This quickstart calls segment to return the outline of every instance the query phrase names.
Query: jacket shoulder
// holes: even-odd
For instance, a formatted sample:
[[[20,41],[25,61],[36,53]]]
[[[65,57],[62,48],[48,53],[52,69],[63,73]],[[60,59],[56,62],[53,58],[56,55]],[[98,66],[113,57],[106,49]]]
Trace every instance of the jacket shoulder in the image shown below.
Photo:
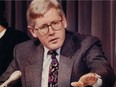
[[[33,40],[27,40],[27,41],[20,43],[15,46],[15,49],[23,50],[26,49],[30,49],[33,45],[34,47],[34,43]]]
[[[99,38],[95,36],[88,34],[81,34],[77,32],[75,32],[67,31],[67,36],[73,39],[74,42],[76,42],[76,41],[81,44],[87,44],[85,43],[90,44],[98,42],[101,42]]]

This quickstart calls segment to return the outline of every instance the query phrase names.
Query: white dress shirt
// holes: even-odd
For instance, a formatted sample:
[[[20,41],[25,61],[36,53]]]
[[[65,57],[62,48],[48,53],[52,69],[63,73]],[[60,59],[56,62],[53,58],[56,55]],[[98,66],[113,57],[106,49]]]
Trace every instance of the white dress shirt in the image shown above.
[[[1,32],[0,33],[0,38],[2,38],[6,31],[6,29]]]
[[[42,78],[41,87],[48,87],[48,81],[49,67],[50,65],[52,60],[51,57],[52,56],[47,54],[49,50],[49,48],[48,50],[45,46],[44,48],[44,58],[43,63],[42,74]],[[98,81],[92,86],[95,87],[100,87],[102,84],[102,79],[98,78]],[[56,57],[59,63],[60,56],[60,52],[61,48],[60,48],[57,50],[56,51],[58,54]]]

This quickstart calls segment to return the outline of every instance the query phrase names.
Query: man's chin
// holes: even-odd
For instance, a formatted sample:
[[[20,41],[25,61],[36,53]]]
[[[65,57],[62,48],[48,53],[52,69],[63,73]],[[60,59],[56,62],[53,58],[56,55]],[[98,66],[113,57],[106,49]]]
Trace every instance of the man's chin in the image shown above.
[[[56,50],[60,48],[62,46],[55,44],[51,44],[53,45],[49,46],[49,49],[54,50]]]

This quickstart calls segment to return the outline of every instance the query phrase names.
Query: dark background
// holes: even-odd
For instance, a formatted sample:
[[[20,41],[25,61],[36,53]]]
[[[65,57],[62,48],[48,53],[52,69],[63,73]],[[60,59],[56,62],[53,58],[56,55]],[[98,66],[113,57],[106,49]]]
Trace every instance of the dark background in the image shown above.
[[[114,0],[60,0],[60,2],[66,15],[68,23],[68,30],[76,31],[80,33],[86,34],[90,34],[96,36],[101,40],[106,57],[107,55],[108,60],[112,67],[116,75],[116,55],[116,1]],[[0,7],[0,9],[4,10],[6,15],[5,15],[8,21],[9,25],[10,26],[15,27],[13,28],[27,33],[28,35],[29,33],[27,29],[26,18],[26,11],[29,4],[31,0],[3,0],[5,1],[5,7],[1,8],[2,4]],[[0,0],[0,4],[1,3],[4,1],[2,0]]]

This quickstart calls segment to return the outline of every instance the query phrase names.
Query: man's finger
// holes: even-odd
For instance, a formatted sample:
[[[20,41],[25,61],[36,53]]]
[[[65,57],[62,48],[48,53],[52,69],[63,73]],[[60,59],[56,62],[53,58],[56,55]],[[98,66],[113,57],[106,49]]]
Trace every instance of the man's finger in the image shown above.
[[[73,82],[72,81],[71,86],[76,87],[84,87],[84,86],[83,82],[79,81],[77,82]]]

